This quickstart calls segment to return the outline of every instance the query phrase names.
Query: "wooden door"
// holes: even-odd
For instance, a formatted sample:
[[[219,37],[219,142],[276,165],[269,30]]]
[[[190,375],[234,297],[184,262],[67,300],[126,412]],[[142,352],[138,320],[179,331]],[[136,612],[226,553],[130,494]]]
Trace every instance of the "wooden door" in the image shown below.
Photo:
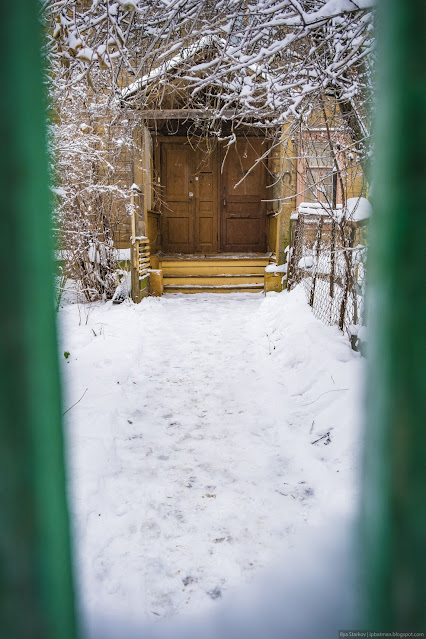
[[[222,149],[223,160],[221,193],[222,243],[222,251],[227,252],[266,252],[266,203],[261,201],[267,198],[265,193],[266,177],[265,165],[261,161],[253,168],[257,159],[264,153],[265,147],[261,145],[262,140],[254,138],[240,138],[230,147],[226,155],[226,149]],[[239,186],[234,187],[245,175],[246,177]]]
[[[218,164],[217,148],[211,144],[201,143],[195,148],[190,145],[185,138],[181,139],[175,137],[173,142],[163,141],[161,145],[161,182],[164,188],[162,217],[163,250],[168,253],[215,253],[218,249]]]
[[[193,253],[195,248],[195,239],[194,170],[195,158],[191,146],[177,143],[163,143],[161,150],[161,182],[164,189],[162,208],[162,222],[163,250],[168,253]]]

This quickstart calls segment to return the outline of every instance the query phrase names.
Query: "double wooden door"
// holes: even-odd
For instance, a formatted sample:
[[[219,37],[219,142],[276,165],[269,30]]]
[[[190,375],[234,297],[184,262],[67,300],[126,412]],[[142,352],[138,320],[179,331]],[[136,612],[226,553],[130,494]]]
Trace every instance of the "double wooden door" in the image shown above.
[[[266,248],[266,216],[265,197],[265,168],[262,160],[256,164],[262,153],[261,140],[254,138],[243,138],[226,149],[208,140],[194,148],[185,140],[161,141],[161,183],[163,187],[162,222],[163,250],[168,253],[177,253],[258,252],[264,252]]]

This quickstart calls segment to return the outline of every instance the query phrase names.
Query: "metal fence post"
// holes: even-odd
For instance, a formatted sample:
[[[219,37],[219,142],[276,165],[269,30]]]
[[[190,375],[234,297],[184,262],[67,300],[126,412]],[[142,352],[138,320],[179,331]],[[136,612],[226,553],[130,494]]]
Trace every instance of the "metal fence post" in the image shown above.
[[[2,84],[0,95],[0,136],[2,143],[0,158],[1,227],[0,238],[0,270],[2,281],[2,310],[0,314],[0,464],[1,481],[0,502],[0,636],[9,639],[72,639],[76,637],[67,507],[65,493],[65,481],[53,286],[53,257],[45,132],[46,112],[44,108],[40,46],[41,25],[37,14],[39,3],[29,0],[17,0],[3,4],[0,25],[0,57]]]
[[[368,410],[366,438],[363,537],[365,575],[366,627],[379,630],[424,631],[426,627],[426,520],[425,497],[426,475],[426,413],[425,391],[426,351],[425,328],[426,306],[425,282],[426,192],[426,129],[424,121],[426,110],[426,3],[422,0],[383,0],[379,5],[378,23],[380,27],[376,145],[377,153],[369,268],[369,350]]]

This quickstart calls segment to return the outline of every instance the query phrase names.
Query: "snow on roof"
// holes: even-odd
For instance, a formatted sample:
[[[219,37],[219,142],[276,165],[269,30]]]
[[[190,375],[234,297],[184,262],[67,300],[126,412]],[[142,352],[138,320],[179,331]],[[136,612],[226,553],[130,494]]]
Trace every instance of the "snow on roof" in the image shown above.
[[[221,38],[209,35],[201,38],[191,46],[183,49],[180,53],[161,64],[121,91],[122,100],[128,98],[135,94],[140,88],[146,85],[160,76],[165,73],[180,66],[183,62],[197,53],[213,45],[221,47],[225,46],[225,41]]]
[[[355,221],[359,221],[370,218],[372,212],[372,208],[370,203],[364,196],[359,198],[349,198],[346,203],[347,214],[347,218]]]
[[[338,204],[335,210],[331,209],[326,203],[314,202],[303,202],[299,205],[298,210],[291,215],[291,219],[297,219],[298,214],[319,216],[317,215],[329,216],[338,221],[344,217],[348,220],[355,221],[360,221],[368,219],[371,215],[372,209],[370,202],[365,197],[356,197],[347,199],[344,209],[341,204]]]
[[[227,42],[222,38],[212,35],[202,37],[196,42],[190,46],[185,48],[178,54],[167,60],[125,88],[121,92],[121,98],[126,99],[132,96],[141,88],[168,72],[179,67],[186,60],[194,56],[198,53],[210,47],[215,46],[219,49],[225,50]],[[264,79],[268,75],[256,64],[250,64],[247,68],[255,74],[260,73]],[[196,70],[201,70],[209,67],[210,63],[196,65]],[[249,86],[242,88],[242,96],[250,91]],[[228,49],[226,56],[232,59],[232,54]],[[244,84],[250,83],[250,79],[245,77]]]
[[[298,212],[302,214],[309,215],[309,214],[314,215],[328,215],[333,211],[327,205],[326,203],[314,202],[302,202],[299,206]],[[337,205],[337,209],[342,209],[342,204]]]

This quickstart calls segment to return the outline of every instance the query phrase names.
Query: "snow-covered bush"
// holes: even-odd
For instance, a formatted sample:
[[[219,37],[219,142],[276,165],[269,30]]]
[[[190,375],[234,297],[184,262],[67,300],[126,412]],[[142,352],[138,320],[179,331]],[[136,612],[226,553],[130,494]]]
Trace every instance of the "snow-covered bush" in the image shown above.
[[[117,282],[115,271],[117,266],[117,252],[114,246],[114,239],[129,233],[125,210],[130,206],[130,191],[126,184],[120,184],[117,175],[121,159],[128,156],[133,147],[132,128],[122,111],[102,92],[95,94],[91,88],[80,82],[73,83],[60,77],[60,72],[55,76],[56,65],[54,65],[50,89],[50,96],[53,112],[49,126],[52,163],[52,190],[54,194],[55,229],[57,234],[57,246],[61,263],[61,287],[69,277],[78,283],[78,289],[88,301],[112,298]]]

